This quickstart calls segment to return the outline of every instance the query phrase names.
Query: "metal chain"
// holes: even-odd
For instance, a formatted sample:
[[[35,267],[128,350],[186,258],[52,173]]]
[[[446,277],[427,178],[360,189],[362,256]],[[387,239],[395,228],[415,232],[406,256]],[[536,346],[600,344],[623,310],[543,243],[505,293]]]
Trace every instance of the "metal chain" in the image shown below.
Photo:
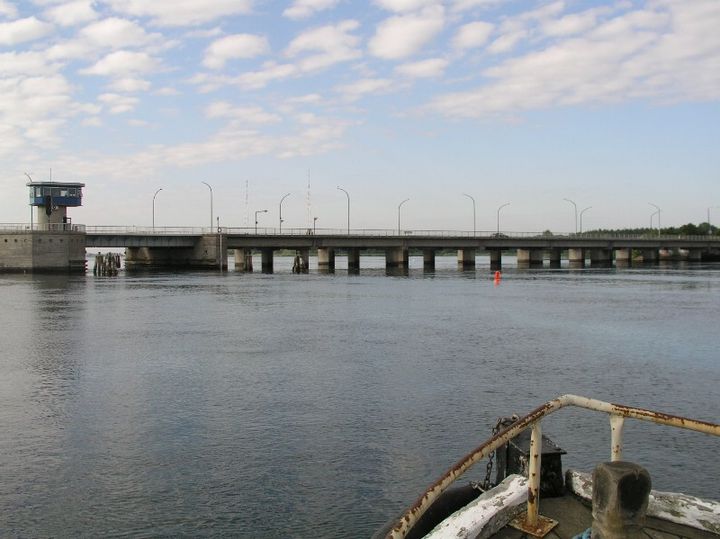
[[[489,456],[486,468],[486,474],[483,482],[480,483],[476,482],[471,483],[472,487],[480,490],[484,492],[488,490],[493,486],[490,480],[494,464],[494,461],[497,451],[493,451]],[[519,417],[516,413],[509,417],[499,417],[496,423],[492,430],[492,438],[499,433],[501,429],[505,428],[518,421]]]

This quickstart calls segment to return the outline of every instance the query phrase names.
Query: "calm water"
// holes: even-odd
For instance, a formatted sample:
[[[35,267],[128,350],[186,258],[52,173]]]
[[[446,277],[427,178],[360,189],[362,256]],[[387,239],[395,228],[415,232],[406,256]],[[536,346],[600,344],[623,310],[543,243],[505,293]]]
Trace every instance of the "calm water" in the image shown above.
[[[201,536],[330,538],[367,536],[404,506],[458,458],[487,437],[497,416],[526,412],[544,400],[570,392],[717,421],[720,417],[718,326],[720,319],[720,265],[616,270],[505,270],[501,286],[494,286],[488,266],[458,273],[451,258],[440,263],[435,274],[424,274],[414,258],[407,276],[386,276],[381,259],[362,260],[378,269],[364,269],[357,275],[290,274],[290,259],[278,263],[275,275],[226,273],[122,274],[115,278],[0,275],[0,430],[0,537],[86,536]],[[720,439],[630,421],[626,427],[626,456],[649,467],[656,488],[719,498],[717,455]],[[564,411],[545,423],[544,431],[570,452],[564,463],[587,469],[610,452],[606,418],[586,412]]]

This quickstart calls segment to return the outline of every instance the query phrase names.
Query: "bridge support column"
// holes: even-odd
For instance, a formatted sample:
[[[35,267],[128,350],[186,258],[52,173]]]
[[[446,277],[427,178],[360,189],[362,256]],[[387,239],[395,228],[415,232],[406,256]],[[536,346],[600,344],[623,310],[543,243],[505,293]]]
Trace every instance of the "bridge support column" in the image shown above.
[[[544,253],[543,249],[523,249],[517,248],[517,263],[518,267],[539,267],[543,265]]]
[[[632,249],[628,248],[615,249],[615,262],[616,266],[627,267],[632,265]]]
[[[273,273],[273,256],[274,252],[272,248],[263,248],[261,251],[261,265],[263,273]]]
[[[688,249],[686,252],[686,256],[685,258],[689,261],[691,261],[698,262],[702,260],[702,255],[703,253],[701,249]]]
[[[358,271],[360,268],[360,248],[350,248],[347,250],[348,270],[351,271]]]
[[[569,248],[568,253],[569,263],[571,267],[577,268],[581,268],[585,266],[585,248]]]
[[[423,249],[423,265],[424,269],[433,270],[435,269],[435,249]]]
[[[409,264],[409,258],[408,249],[404,247],[398,247],[396,248],[387,248],[385,252],[386,268],[407,268]]]
[[[658,249],[648,248],[650,249],[642,249],[642,260],[644,264],[650,264],[657,263],[659,254]]]
[[[502,249],[487,249],[490,258],[490,262],[491,270],[500,270],[502,267]]]
[[[236,248],[234,253],[235,263],[235,270],[241,272],[253,272],[252,250],[245,248]]]
[[[552,268],[561,268],[561,256],[562,250],[559,248],[552,248],[548,250],[549,260],[549,266]]]
[[[592,266],[609,267],[612,263],[612,250],[604,248],[595,248],[590,250],[590,260]]]
[[[476,251],[474,248],[469,248],[465,249],[458,249],[457,254],[458,267],[470,269],[475,267]]]
[[[303,249],[298,249],[296,252],[296,256],[294,260],[293,269],[293,273],[308,273],[309,267],[309,251],[308,247]]]
[[[322,271],[334,271],[335,267],[335,249],[331,248],[317,248],[318,268]]]

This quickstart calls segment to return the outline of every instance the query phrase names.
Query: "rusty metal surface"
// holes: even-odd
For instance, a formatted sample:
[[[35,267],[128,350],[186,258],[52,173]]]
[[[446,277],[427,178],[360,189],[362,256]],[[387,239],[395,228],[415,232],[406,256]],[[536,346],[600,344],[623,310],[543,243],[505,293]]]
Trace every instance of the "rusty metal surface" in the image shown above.
[[[645,409],[610,403],[585,397],[567,394],[548,401],[480,445],[458,461],[437,481],[426,490],[401,516],[387,535],[387,539],[402,539],[424,513],[440,495],[444,490],[475,464],[526,429],[543,418],[567,406],[574,406],[622,417],[626,417],[696,431],[720,437],[720,425],[713,423]]]
[[[510,522],[509,526],[536,538],[541,538],[547,535],[554,528],[558,525],[558,521],[544,516],[538,516],[534,523],[531,522],[530,517],[527,513],[523,513]]]

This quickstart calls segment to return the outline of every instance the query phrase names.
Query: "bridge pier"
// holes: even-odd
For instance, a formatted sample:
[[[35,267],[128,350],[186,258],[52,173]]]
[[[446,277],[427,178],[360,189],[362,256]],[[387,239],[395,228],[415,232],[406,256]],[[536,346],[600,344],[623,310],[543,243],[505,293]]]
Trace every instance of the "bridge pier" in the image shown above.
[[[409,265],[409,256],[408,249],[404,247],[397,247],[395,248],[386,248],[385,254],[386,268],[407,268]]]
[[[612,249],[602,248],[594,248],[590,250],[590,261],[592,266],[606,267],[610,267],[612,264],[612,256],[613,254]]]
[[[562,250],[559,248],[552,248],[548,250],[549,260],[549,264],[550,268],[561,268],[561,258]]]
[[[244,248],[236,248],[234,252],[235,266],[235,270],[241,272],[253,272],[252,250]]]
[[[615,262],[616,266],[623,267],[628,267],[632,265],[632,258],[633,250],[629,248],[615,249]]]
[[[331,248],[318,248],[317,251],[318,262],[318,266],[319,270],[331,272],[335,270],[335,249]]]
[[[458,249],[457,256],[458,266],[464,269],[471,269],[475,267],[476,254],[476,250],[473,248],[467,248],[463,249]]]
[[[642,250],[642,260],[644,264],[653,264],[658,262],[659,249],[647,248]]]
[[[423,265],[424,269],[429,270],[435,270],[435,249],[423,249]]]
[[[490,262],[491,270],[500,270],[502,267],[502,249],[487,249],[490,258]]]
[[[299,257],[300,266],[298,267],[293,266],[293,271],[300,273],[308,273],[309,269],[309,248],[301,248],[296,251],[296,258]]]
[[[523,249],[519,248],[516,250],[517,256],[517,263],[518,267],[542,267],[544,258],[544,250],[535,248],[529,249]]]
[[[348,271],[358,271],[360,268],[360,248],[347,248]]]
[[[272,248],[262,248],[261,251],[261,265],[263,273],[273,273],[273,256],[274,252]]]
[[[658,259],[662,261],[666,261],[673,260],[674,258],[674,253],[672,249],[663,248],[658,250]]]
[[[577,268],[581,268],[585,266],[585,248],[569,248],[568,251],[568,256],[570,267]]]

